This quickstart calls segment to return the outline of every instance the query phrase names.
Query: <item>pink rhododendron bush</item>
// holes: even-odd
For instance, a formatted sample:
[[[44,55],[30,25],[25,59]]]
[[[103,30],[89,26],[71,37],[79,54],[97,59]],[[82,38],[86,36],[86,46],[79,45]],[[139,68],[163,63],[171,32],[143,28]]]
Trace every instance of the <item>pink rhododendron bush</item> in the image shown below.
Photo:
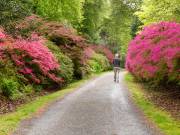
[[[57,22],[48,21],[41,18],[33,15],[17,23],[15,27],[13,32],[8,34],[0,27],[0,83],[0,95],[2,94],[7,97],[13,99],[18,99],[20,95],[33,94],[34,91],[39,91],[43,89],[51,89],[63,86],[69,83],[74,79],[80,79],[84,77],[88,74],[100,72],[108,70],[111,68],[110,63],[112,62],[113,56],[112,52],[104,46],[98,46],[94,45],[92,46],[87,43],[86,39],[79,35],[77,33],[73,28],[65,26]]]
[[[98,73],[103,71],[107,71],[107,70],[111,69],[111,67],[109,61],[107,57],[101,53],[96,53],[92,46],[87,46],[84,50],[82,60],[83,67],[85,74]]]
[[[84,37],[80,35],[78,35],[76,30],[70,27],[65,26],[62,24],[58,22],[48,21],[36,15],[31,15],[33,16],[26,17],[24,20],[20,21],[15,30],[15,35],[20,35],[23,37],[29,37],[33,32],[45,37],[49,40],[54,43],[54,45],[58,46],[62,52],[64,54],[69,57],[72,61],[74,65],[74,77],[78,79],[79,79],[83,78],[86,74],[87,73],[86,64],[84,64],[86,58],[84,59],[84,50],[86,51],[85,52],[90,51],[87,54],[91,52],[89,48],[87,51],[88,46],[89,46]],[[95,47],[91,48],[97,53],[101,53],[107,57],[110,62],[112,62],[113,56],[112,52],[107,48],[105,47],[97,46],[99,47]]]
[[[180,24],[173,22],[161,22],[159,23],[150,25],[150,26],[145,27],[143,31],[138,35],[132,41],[129,46],[128,51],[126,62],[126,66],[127,70],[133,74],[139,79],[152,82],[155,84],[164,84],[173,83],[179,85],[180,85]]]
[[[67,35],[63,35],[59,33],[62,29],[59,29],[60,26],[58,26],[59,31],[55,34],[55,38],[46,37],[44,34],[36,32],[36,29],[30,30],[30,33],[20,34],[16,33],[14,37],[7,34],[1,29],[0,32],[0,82],[2,82],[0,85],[0,93],[11,99],[17,99],[21,96],[26,94],[32,94],[36,90],[40,91],[44,88],[53,88],[58,86],[62,86],[72,81],[73,78],[81,79],[88,74],[100,72],[108,70],[111,68],[110,63],[112,61],[113,55],[111,51],[107,48],[98,46],[96,47],[91,46],[82,39],[81,40],[81,36],[71,33],[69,37],[68,31],[63,33]],[[57,26],[51,23],[52,27]]]
[[[91,45],[91,47],[96,53],[100,53],[106,56],[110,63],[114,62],[113,61],[114,56],[111,50],[105,46],[101,45]]]
[[[16,74],[23,75],[23,81],[29,84],[43,85],[46,84],[53,83],[60,84],[63,82],[63,78],[57,77],[56,73],[60,72],[60,66],[53,54],[44,44],[45,44],[45,40],[35,34],[34,34],[30,37],[27,39],[23,39],[21,38],[17,39],[13,39],[6,35],[2,31],[0,39],[4,39],[0,41],[0,60],[3,62],[7,61],[11,61],[13,63],[12,68],[16,68]]]
[[[63,81],[61,80],[63,79],[56,77],[55,73],[58,71],[59,67],[60,66],[52,53],[44,44],[45,41],[36,35],[31,35],[33,36],[29,39],[23,40],[25,39],[18,39],[14,42],[12,46],[8,48],[10,50],[8,50],[12,60],[13,60],[15,64],[18,68],[20,73],[24,74],[26,76],[31,80],[36,83],[43,83],[46,78],[51,80],[51,81],[59,83]]]

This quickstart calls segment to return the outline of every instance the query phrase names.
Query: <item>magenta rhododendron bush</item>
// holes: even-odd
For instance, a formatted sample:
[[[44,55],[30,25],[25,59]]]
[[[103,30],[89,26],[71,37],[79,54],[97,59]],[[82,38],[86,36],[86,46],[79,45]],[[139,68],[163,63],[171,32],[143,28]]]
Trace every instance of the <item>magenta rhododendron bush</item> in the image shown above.
[[[172,82],[176,83],[180,85],[180,24],[173,22],[161,22],[159,23],[150,25],[150,26],[145,27],[143,31],[138,35],[132,41],[129,46],[128,51],[126,62],[126,68],[133,74],[138,78],[141,79],[148,81],[152,81],[157,84],[158,83],[165,83]]]
[[[101,45],[96,46],[98,45],[91,45],[91,47],[96,53],[100,53],[106,56],[110,63],[114,62],[113,61],[114,56],[111,50],[105,46]]]
[[[87,60],[92,58],[93,56],[94,54],[95,56],[95,52],[91,47],[87,47],[84,49],[84,53],[82,54],[84,54],[82,58],[83,63],[86,63]]]
[[[0,29],[0,39],[3,39],[7,36],[2,32],[4,31]]]
[[[57,77],[56,76],[53,72],[57,72],[59,70],[59,66],[60,66],[52,53],[44,44],[45,40],[35,34],[34,34],[28,39],[20,39],[22,38],[12,40],[12,42],[6,42],[9,40],[7,39],[6,38],[7,41],[1,41],[0,51],[1,57],[2,59],[6,59],[9,55],[11,59],[14,63],[18,69],[19,73],[23,74],[26,77],[31,81],[35,82],[36,83],[41,83],[43,82],[45,78],[47,78],[54,82],[62,82],[62,79]],[[0,39],[6,37],[4,33],[2,31]]]
[[[26,75],[30,75],[31,79],[37,83],[40,83],[41,81],[36,75],[35,73],[38,71],[32,67],[37,66],[38,70],[40,70],[41,74],[43,74],[43,76],[46,76],[52,80],[56,82],[60,82],[61,80],[61,78],[57,78],[55,74],[51,72],[58,70],[59,66],[58,62],[57,61],[53,55],[45,45],[44,47],[44,43],[45,41],[36,35],[32,35],[32,37],[28,40],[26,40],[20,39],[15,42],[11,49],[12,53],[11,54],[12,60],[15,62],[16,66],[21,67],[20,72]]]
[[[104,46],[92,46],[88,44],[85,38],[77,34],[77,33],[73,28],[65,26],[56,22],[51,22],[44,20],[37,16],[31,16],[22,21],[17,24],[13,32],[8,34],[0,26],[0,80],[4,86],[0,85],[0,95],[2,90],[3,95],[11,99],[18,99],[18,96],[31,94],[35,91],[39,91],[43,89],[56,89],[65,85],[71,82],[73,78],[80,79],[84,77],[89,74],[96,73],[108,70],[111,68],[109,62],[112,62],[113,56],[112,52]]]

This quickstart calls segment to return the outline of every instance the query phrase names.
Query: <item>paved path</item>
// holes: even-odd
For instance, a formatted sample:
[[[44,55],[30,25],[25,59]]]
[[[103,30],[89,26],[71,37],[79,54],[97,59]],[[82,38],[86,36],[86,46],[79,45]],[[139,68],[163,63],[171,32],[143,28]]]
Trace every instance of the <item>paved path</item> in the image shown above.
[[[119,84],[113,82],[113,73],[107,73],[96,79],[89,82],[77,91],[54,104],[40,117],[33,120],[27,124],[22,123],[21,128],[17,131],[16,135],[156,135],[147,125],[143,120],[139,114],[137,110],[131,103],[128,97],[128,93],[127,89],[123,84],[123,80],[124,72],[120,72],[120,80]]]

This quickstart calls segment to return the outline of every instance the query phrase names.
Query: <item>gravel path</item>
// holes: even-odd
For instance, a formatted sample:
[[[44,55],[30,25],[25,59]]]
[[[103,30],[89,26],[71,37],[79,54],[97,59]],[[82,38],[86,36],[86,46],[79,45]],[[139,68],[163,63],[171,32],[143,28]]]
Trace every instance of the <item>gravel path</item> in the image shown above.
[[[75,92],[67,96],[62,100],[55,103],[44,113],[39,117],[34,119],[29,122],[23,122],[20,127],[14,135],[157,135],[146,123],[140,115],[129,99],[128,94],[127,88],[123,84],[124,72],[120,72],[120,83],[113,83],[113,73],[107,73],[96,79],[91,81],[86,84],[81,88]]]

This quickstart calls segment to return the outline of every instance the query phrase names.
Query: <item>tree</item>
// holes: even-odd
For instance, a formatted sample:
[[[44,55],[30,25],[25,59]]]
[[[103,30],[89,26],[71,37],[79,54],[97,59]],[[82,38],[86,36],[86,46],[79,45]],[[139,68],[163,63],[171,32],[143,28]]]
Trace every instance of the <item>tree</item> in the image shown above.
[[[165,21],[173,21],[180,22],[180,1],[178,0],[144,0],[140,11],[136,12],[136,14],[142,22],[146,25],[147,25],[154,22]]]
[[[144,25],[143,24],[136,15],[135,17],[134,15],[133,21],[131,25],[131,33],[130,33],[133,39],[137,34],[139,30],[140,32],[140,26]]]
[[[112,0],[111,2],[111,6],[112,12],[108,19],[107,18],[104,22],[104,27],[101,33],[102,37],[106,42],[106,43],[110,45],[112,49],[116,52],[121,50],[121,52],[124,56],[125,55],[128,43],[131,38],[130,33],[130,28],[132,20],[133,9],[132,8],[132,4],[128,3],[125,3],[121,0]],[[105,37],[103,36],[106,35]]]
[[[108,12],[109,2],[108,0],[85,0],[85,3],[83,8],[84,10],[84,19],[82,23],[82,27],[81,29],[82,33],[86,35],[90,40],[90,41],[95,42],[97,43],[100,39],[99,33],[100,33],[102,27],[103,21],[106,16],[108,16]]]
[[[44,17],[45,17],[50,20],[58,21],[66,23],[71,24],[76,28],[78,28],[83,18],[83,13],[82,8],[84,1],[85,0],[34,0],[34,7],[35,13],[36,13]]]

